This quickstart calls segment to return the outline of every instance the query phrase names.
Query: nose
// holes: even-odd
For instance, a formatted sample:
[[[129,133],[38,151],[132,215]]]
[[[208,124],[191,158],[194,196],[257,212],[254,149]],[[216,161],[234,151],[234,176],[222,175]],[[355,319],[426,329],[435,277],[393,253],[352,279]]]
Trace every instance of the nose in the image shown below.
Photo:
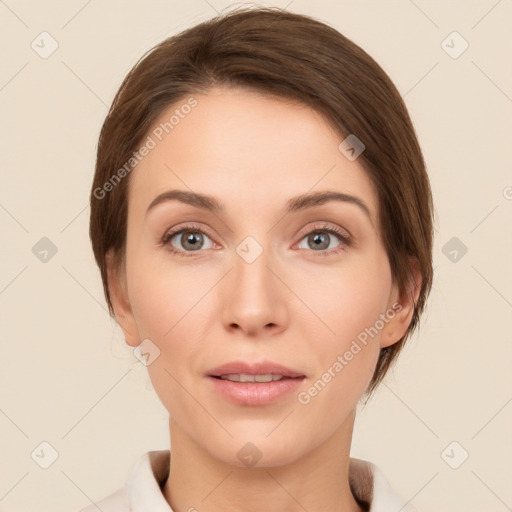
[[[233,268],[223,281],[221,292],[222,321],[227,330],[241,330],[247,335],[256,337],[274,335],[286,328],[287,319],[286,300],[290,300],[291,293],[280,279],[270,256],[270,251],[265,250],[253,261],[242,256],[235,252],[233,256]]]

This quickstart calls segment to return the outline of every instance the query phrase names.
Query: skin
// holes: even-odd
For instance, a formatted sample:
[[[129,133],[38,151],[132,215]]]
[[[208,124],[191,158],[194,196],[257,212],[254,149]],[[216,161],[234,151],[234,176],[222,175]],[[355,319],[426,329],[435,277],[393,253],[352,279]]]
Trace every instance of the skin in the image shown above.
[[[111,266],[109,285],[116,316],[128,344],[135,347],[147,337],[160,349],[160,355],[147,367],[153,386],[170,415],[171,465],[162,493],[175,512],[186,512],[191,506],[203,512],[248,509],[255,511],[361,511],[348,486],[349,455],[356,407],[372,377],[381,347],[392,345],[403,336],[411,320],[421,277],[414,267],[416,287],[401,295],[392,280],[389,262],[380,236],[377,196],[360,160],[350,161],[337,149],[342,139],[322,116],[301,103],[272,98],[247,89],[218,87],[205,94],[195,94],[198,103],[133,170],[130,177],[126,258],[119,273]],[[308,390],[362,332],[395,304],[400,304],[402,310],[306,405],[299,403],[295,392],[268,406],[239,406],[216,394],[204,372],[232,360],[275,361],[306,374],[299,391]],[[282,217],[288,198],[318,190],[331,190],[359,197],[369,208],[370,218],[357,205],[334,201]],[[220,215],[175,201],[164,202],[146,214],[146,209],[156,196],[173,188],[212,195],[224,204],[226,211]],[[173,237],[173,247],[193,256],[178,257],[160,242],[166,233],[191,221],[205,231],[202,248],[195,251],[187,244],[187,233]],[[320,223],[349,232],[354,242],[349,246],[324,230],[325,244],[320,252],[307,237]],[[235,248],[249,235],[261,245],[263,253],[250,264],[238,255]],[[236,455],[249,440],[263,454],[256,465],[247,468]],[[163,113],[155,125],[168,119],[178,104]]]

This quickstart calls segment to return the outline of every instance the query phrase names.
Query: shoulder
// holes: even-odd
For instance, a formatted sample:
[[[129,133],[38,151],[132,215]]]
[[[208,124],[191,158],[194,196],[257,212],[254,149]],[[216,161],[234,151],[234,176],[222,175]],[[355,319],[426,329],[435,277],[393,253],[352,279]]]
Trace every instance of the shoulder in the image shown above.
[[[162,493],[161,488],[168,476],[170,463],[170,450],[159,450],[147,452],[137,460],[130,476],[124,486],[111,494],[74,512],[140,512],[162,510],[166,512],[172,512]]]
[[[419,512],[411,504],[396,493],[382,470],[372,462],[360,459],[349,458],[349,483],[354,496],[361,506],[369,512],[386,512],[390,510],[399,510],[402,512]]]

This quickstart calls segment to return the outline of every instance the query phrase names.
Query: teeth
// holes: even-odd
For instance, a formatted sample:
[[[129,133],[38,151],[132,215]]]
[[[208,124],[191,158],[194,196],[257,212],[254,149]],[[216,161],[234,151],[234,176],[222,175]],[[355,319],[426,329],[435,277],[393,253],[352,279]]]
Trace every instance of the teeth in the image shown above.
[[[281,375],[274,375],[270,374],[262,375],[238,374],[229,374],[225,375],[221,375],[221,379],[228,380],[236,382],[268,382],[280,380],[284,377]]]

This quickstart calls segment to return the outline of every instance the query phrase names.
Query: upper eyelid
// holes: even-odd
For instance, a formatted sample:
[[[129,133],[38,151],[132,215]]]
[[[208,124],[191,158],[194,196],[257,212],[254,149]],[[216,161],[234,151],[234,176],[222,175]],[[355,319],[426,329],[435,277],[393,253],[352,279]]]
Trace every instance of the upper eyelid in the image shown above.
[[[311,232],[318,231],[327,230],[325,231],[334,230],[338,230],[342,232],[348,238],[352,238],[351,233],[345,228],[340,226],[333,223],[329,223],[328,221],[318,221],[314,223],[314,226],[307,227],[299,232],[307,234]]]

